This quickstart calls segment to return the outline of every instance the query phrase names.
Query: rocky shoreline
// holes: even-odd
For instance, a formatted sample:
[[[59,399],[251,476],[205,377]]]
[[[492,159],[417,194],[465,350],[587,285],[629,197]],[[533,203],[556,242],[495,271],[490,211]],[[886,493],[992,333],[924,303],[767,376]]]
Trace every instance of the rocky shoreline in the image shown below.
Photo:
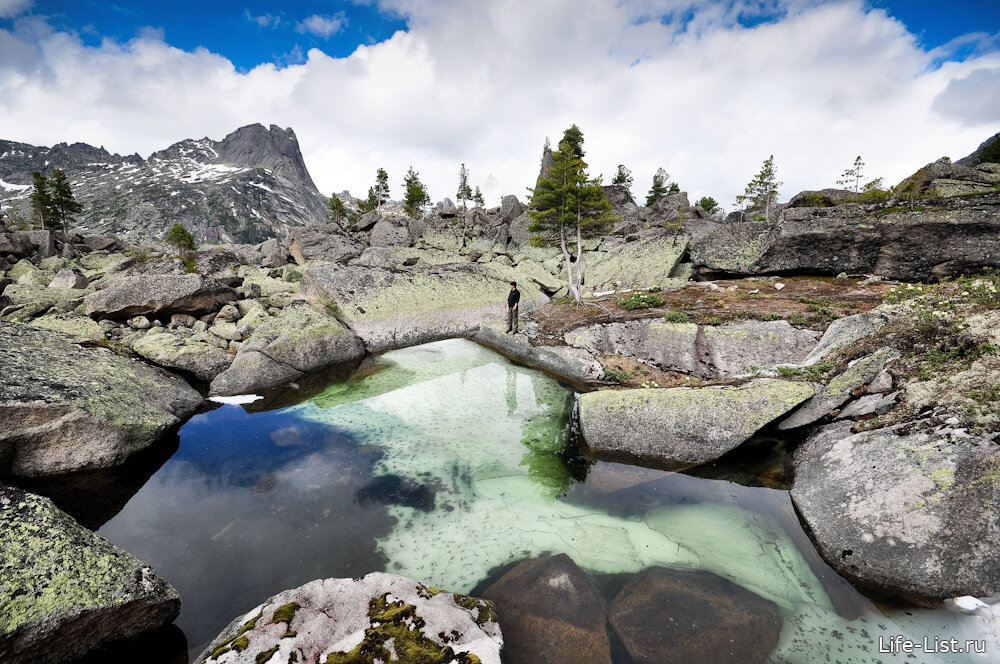
[[[920,211],[891,202],[784,208],[771,222],[718,221],[688,204],[683,193],[647,210],[610,186],[621,222],[612,234],[586,243],[587,293],[618,292],[591,298],[592,317],[560,299],[567,291],[559,252],[530,245],[527,213],[513,195],[490,211],[447,208],[418,221],[392,211],[366,214],[351,230],[335,224],[302,227],[257,245],[222,245],[179,257],[157,244],[127,246],[120,238],[34,231],[0,232],[0,505],[5,532],[0,604],[6,608],[35,596],[32,610],[4,611],[0,626],[0,660],[60,662],[121,636],[119,620],[141,631],[172,621],[180,607],[176,594],[145,565],[90,532],[42,498],[16,487],[25,481],[118,466],[162,439],[204,405],[205,398],[267,391],[327,370],[351,371],[368,355],[440,339],[466,337],[577,387],[582,438],[591,456],[678,471],[714,461],[764,431],[789,431],[803,441],[794,452],[792,499],[821,556],[843,577],[877,595],[930,605],[955,596],[1000,597],[999,448],[997,441],[1000,313],[996,273],[915,284],[1000,267],[1000,195],[990,193],[922,202]],[[439,617],[398,592],[359,584],[346,591],[365,597],[353,634],[382,639],[400,610],[429,624],[471,622],[443,640],[433,630],[414,638],[445,661],[499,661],[500,627],[483,602],[415,585],[413,591],[432,604],[443,596],[466,617]],[[252,661],[261,654],[305,653],[324,628],[286,606],[306,607],[303,595],[281,595],[235,621],[200,661]],[[612,624],[636,661],[659,661],[642,628],[628,621],[668,596],[715,596],[713,580],[682,587],[655,570],[593,621]],[[751,614],[757,641],[737,648],[747,662],[766,659],[770,637],[767,608],[732,607],[733,620],[744,629]],[[509,280],[520,286],[524,334],[506,335],[501,320]],[[506,648],[525,653],[539,646],[513,618]],[[639,293],[655,304],[632,312],[617,301]],[[495,595],[504,629],[503,602],[519,602],[498,582]],[[831,277],[845,271],[855,276],[792,283],[790,273]],[[517,575],[540,574],[531,564]],[[352,645],[335,651],[349,660]]]

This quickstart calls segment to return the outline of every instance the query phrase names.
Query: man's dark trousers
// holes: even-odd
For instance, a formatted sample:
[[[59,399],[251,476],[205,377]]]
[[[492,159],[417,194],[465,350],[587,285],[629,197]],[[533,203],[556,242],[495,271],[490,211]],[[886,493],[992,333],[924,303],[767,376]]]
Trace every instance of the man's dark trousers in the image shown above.
[[[508,307],[508,326],[507,331],[509,332],[518,333],[518,307]]]

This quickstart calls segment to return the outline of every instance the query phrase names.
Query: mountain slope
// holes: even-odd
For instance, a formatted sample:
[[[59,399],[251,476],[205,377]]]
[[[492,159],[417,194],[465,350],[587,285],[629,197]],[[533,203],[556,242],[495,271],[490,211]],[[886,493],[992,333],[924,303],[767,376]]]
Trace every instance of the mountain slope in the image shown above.
[[[48,176],[56,168],[64,169],[84,210],[77,220],[77,229],[93,233],[114,232],[127,237],[145,235],[160,237],[175,223],[183,223],[200,241],[255,242],[283,234],[285,228],[325,222],[327,215],[327,198],[320,194],[306,168],[293,130],[272,125],[269,129],[257,124],[240,128],[220,141],[186,139],[143,159],[138,155],[124,157],[81,143],[69,145],[64,143],[48,148],[0,140],[0,202],[16,207],[27,218],[31,172],[37,170]]]

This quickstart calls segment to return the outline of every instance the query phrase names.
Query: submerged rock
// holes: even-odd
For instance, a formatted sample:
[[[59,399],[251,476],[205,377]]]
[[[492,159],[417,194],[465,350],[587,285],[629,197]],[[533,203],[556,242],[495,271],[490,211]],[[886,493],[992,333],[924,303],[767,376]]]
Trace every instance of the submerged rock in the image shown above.
[[[737,664],[755,664],[766,661],[778,643],[782,621],[775,604],[712,573],[675,571],[657,567],[634,576],[609,606],[609,621],[637,664],[666,664],[708,661]]]
[[[494,602],[504,629],[504,661],[508,664],[534,664],[538,662],[557,664],[610,664],[611,656],[606,624],[607,618],[603,602],[597,590],[580,568],[564,553],[555,556],[525,560],[509,571],[482,593],[484,597]]]
[[[965,595],[994,597],[1000,595],[1000,524],[996,517],[996,505],[1000,504],[1000,448],[993,441],[950,429],[906,433],[898,427],[852,434],[849,424],[840,423],[818,430],[795,452],[795,482],[791,495],[822,556],[837,572],[855,583],[879,593],[924,602]]]
[[[579,400],[579,417],[585,445],[599,458],[611,460],[630,460],[651,464],[667,470],[680,470],[715,460],[752,437],[759,430],[813,395],[813,389],[809,384],[773,379],[761,379],[736,387],[606,390],[582,394]]]
[[[203,402],[202,397],[179,378],[136,360],[118,355],[105,348],[84,348],[73,344],[74,339],[61,333],[21,324],[0,322],[0,348],[9,349],[0,354],[0,475],[37,476],[114,466],[159,439],[163,433],[183,420]]]
[[[317,580],[278,594],[231,623],[196,660],[200,664],[207,662],[261,664],[265,662],[297,662],[301,664],[328,664],[362,662],[433,662],[441,664],[500,664],[500,650],[504,642],[491,602],[428,587],[416,581],[394,574],[372,573],[361,578]]]
[[[0,661],[24,664],[41,664],[72,659],[108,642],[129,637],[171,622],[180,612],[180,599],[176,591],[143,562],[76,523],[72,518],[55,508],[48,499],[11,487],[0,485],[0,604]]]
[[[215,395],[243,394],[284,384],[306,374],[339,364],[359,361],[364,355],[364,344],[336,319],[318,311],[306,302],[301,301],[289,305],[277,317],[266,319],[241,346],[229,368],[212,380],[210,392]]]
[[[199,315],[214,312],[228,302],[239,299],[235,290],[213,279],[208,279],[196,274],[182,275],[166,275],[123,277],[115,281],[105,289],[87,296],[84,300],[86,314],[96,319],[107,318],[122,320],[139,315],[185,313]]]

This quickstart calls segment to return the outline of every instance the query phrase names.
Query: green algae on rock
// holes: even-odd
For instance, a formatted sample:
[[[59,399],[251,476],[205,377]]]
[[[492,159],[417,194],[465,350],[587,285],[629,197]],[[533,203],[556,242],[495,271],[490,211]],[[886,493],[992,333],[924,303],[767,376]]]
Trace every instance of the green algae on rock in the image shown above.
[[[107,642],[128,637],[173,621],[180,609],[180,599],[172,587],[154,573],[145,563],[94,534],[54,507],[49,500],[12,487],[0,485],[0,522],[3,532],[0,542],[0,660],[31,664],[61,661],[84,653]]]

